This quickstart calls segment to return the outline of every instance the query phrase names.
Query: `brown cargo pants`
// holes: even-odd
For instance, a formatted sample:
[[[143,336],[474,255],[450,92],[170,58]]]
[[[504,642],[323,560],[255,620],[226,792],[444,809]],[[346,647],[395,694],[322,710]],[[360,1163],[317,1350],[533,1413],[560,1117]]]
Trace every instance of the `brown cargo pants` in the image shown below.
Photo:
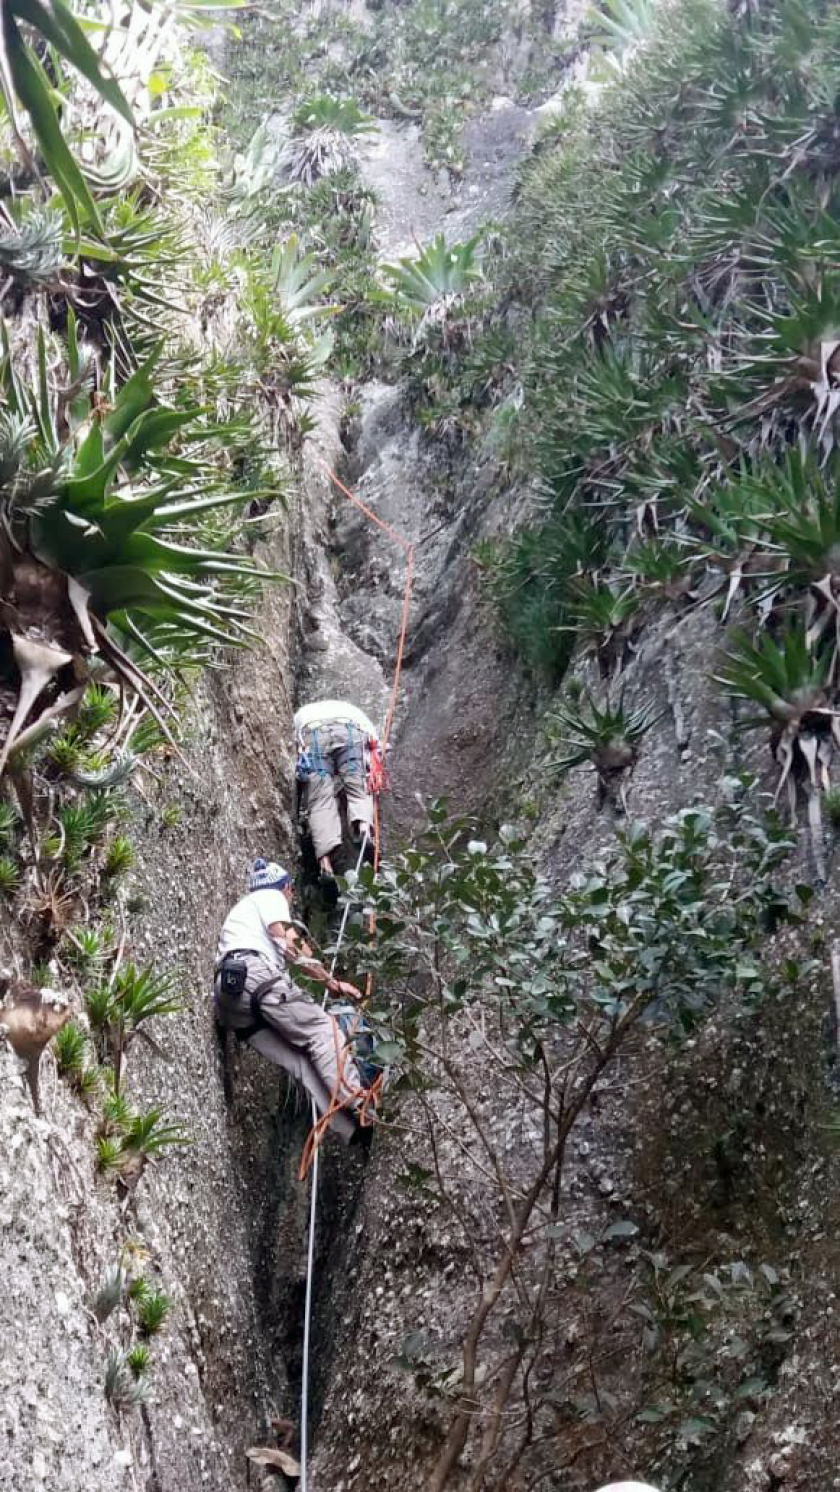
[[[326,1111],[335,1092],[341,1100],[363,1086],[356,1062],[336,1021],[319,1005],[295,986],[288,973],[283,972],[277,984],[263,995],[259,1003],[260,1025],[246,1039],[248,1045],[267,1057],[304,1087],[315,1103],[319,1115]],[[232,999],[222,994],[218,973],[215,981],[214,998],[217,1017],[221,1025],[234,1031],[245,1031],[255,1023],[250,998],[260,984],[276,975],[278,970],[256,954],[243,955],[247,968],[246,986],[242,995]],[[330,1127],[347,1144],[356,1130],[355,1099],[333,1117]]]
[[[373,820],[373,798],[367,790],[366,733],[355,725],[342,722],[329,722],[315,727],[304,727],[301,733],[304,746],[310,758],[312,771],[305,784],[305,801],[316,858],[327,856],[343,842],[339,802],[339,793],[344,792],[349,824],[358,823],[370,830]]]

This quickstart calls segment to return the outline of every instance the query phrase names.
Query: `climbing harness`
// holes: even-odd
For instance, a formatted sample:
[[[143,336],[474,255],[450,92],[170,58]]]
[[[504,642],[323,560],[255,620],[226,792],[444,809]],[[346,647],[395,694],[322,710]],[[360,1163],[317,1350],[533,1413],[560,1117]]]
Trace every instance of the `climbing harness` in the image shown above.
[[[253,949],[235,949],[225,954],[216,968],[221,993],[231,998],[239,998],[245,991],[247,980],[247,957],[254,957],[264,961],[264,955]],[[284,970],[259,983],[250,995],[249,1003],[252,1021],[249,1026],[241,1028],[231,1028],[238,1041],[245,1042],[268,1025],[262,1015],[261,1007],[264,996],[279,984],[286,983],[288,977]]]
[[[313,1126],[302,1157],[300,1176],[305,1176],[311,1164],[311,1183],[302,1369],[300,1477],[301,1492],[308,1492],[307,1467],[308,1435],[308,1392],[312,1297],[318,1178],[319,1144],[334,1114],[358,1098],[359,1106],[357,1113],[360,1126],[371,1121],[367,1109],[378,1101],[383,1079],[381,1073],[372,1089],[353,1091],[340,1103],[338,1098],[350,1035],[339,1035],[339,1024],[334,1021],[338,1070],[336,1086],[327,1111],[319,1119],[314,1100],[312,1104]],[[406,572],[392,688],[381,741],[376,769],[384,785],[386,778],[384,765],[397,703],[413,586],[415,545],[381,518],[345,486],[324,461],[321,465],[334,486],[377,527],[402,549],[406,557]],[[373,823],[374,875],[379,868],[381,835],[378,797],[375,793]],[[332,979],[346,928],[351,904],[346,901],[330,970]],[[370,834],[366,826],[356,868],[357,875],[362,865]],[[372,989],[372,976],[368,975],[365,1000],[369,999]],[[369,778],[374,763],[371,755]]]

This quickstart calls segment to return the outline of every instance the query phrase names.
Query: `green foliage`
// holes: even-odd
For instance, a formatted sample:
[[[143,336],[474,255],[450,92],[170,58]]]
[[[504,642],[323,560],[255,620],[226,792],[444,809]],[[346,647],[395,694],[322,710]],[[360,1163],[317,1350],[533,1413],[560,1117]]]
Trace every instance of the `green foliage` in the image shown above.
[[[617,1073],[626,1040],[644,1022],[648,1038],[672,1045],[697,1027],[721,1003],[738,1010],[777,994],[766,958],[769,933],[786,917],[799,917],[797,899],[781,892],[774,879],[793,844],[774,821],[760,819],[744,805],[751,782],[729,783],[728,806],[717,815],[699,806],[666,819],[658,833],[635,823],[567,886],[549,884],[515,834],[505,828],[491,841],[475,837],[475,826],[433,805],[427,829],[375,877],[369,866],[347,881],[350,904],[375,915],[375,932],[350,917],[350,936],[388,990],[388,1011],[373,1011],[379,1057],[395,1070],[388,1094],[410,1136],[400,1180],[445,1212],[454,1243],[494,1292],[480,1291],[475,1313],[466,1324],[460,1363],[441,1345],[411,1337],[400,1364],[426,1393],[454,1404],[446,1449],[467,1443],[475,1412],[499,1412],[498,1375],[511,1366],[527,1374],[530,1342],[540,1353],[549,1316],[537,1281],[557,1277],[557,1262],[592,1251],[597,1241],[575,1234],[565,1195],[564,1162],[571,1134],[601,1076]],[[564,1381],[578,1399],[592,1384],[592,1339],[564,1366]],[[604,1231],[603,1243],[615,1246],[636,1236],[638,1226],[620,1218]],[[502,1107],[518,1117],[501,1146],[494,1118]],[[451,1133],[460,1135],[456,1167],[442,1163]],[[499,1232],[497,1248],[489,1260],[481,1220]],[[417,1130],[426,1135],[429,1165],[417,1165]],[[557,1394],[552,1385],[544,1423],[556,1426]],[[534,1462],[527,1446],[517,1465],[522,1476]],[[616,1316],[610,1312],[607,1354],[614,1348]],[[504,1331],[487,1322],[497,1305]],[[591,1417],[596,1411],[581,1401],[576,1414]],[[575,1306],[588,1282],[576,1281]],[[476,1355],[485,1369],[474,1374]]]
[[[130,839],[123,835],[118,835],[108,844],[103,865],[103,871],[106,876],[115,879],[125,874],[133,866],[135,858],[134,849]]]
[[[610,564],[587,564],[590,603],[607,609],[611,593],[632,609],[640,588],[675,605],[689,594],[705,601],[724,592],[724,618],[741,597],[768,612],[798,613],[811,647],[835,629],[834,574],[838,529],[838,404],[831,392],[838,320],[836,260],[840,173],[829,141],[838,82],[835,14],[823,0],[807,9],[791,0],[761,11],[682,0],[662,11],[633,0],[606,0],[593,20],[602,42],[624,50],[625,61],[592,107],[570,94],[525,170],[500,269],[503,289],[518,307],[511,323],[519,329],[536,303],[535,331],[519,364],[524,390],[521,451],[541,481],[546,500],[497,568],[497,590],[512,637],[531,663],[539,657],[557,672],[544,638],[577,621],[545,555],[570,513],[597,515],[611,542]]]
[[[550,761],[550,767],[562,773],[586,761],[592,761],[602,783],[615,774],[623,773],[635,763],[641,741],[658,717],[652,705],[634,708],[625,705],[625,690],[613,701],[607,696],[601,705],[588,693],[576,703],[560,704],[549,715],[546,730],[550,740],[564,748],[563,755]]]
[[[827,724],[830,716],[827,684],[831,659],[827,651],[815,654],[809,647],[804,629],[791,626],[778,642],[767,632],[760,634],[755,641],[745,633],[738,636],[715,676],[731,696],[760,705],[765,715],[748,717],[741,723],[747,729],[763,725],[768,716],[778,730],[792,726],[797,728],[810,716],[824,717]]]
[[[306,132],[328,129],[350,137],[368,132],[374,127],[372,119],[360,109],[357,100],[351,97],[338,98],[327,95],[320,95],[303,101],[296,109],[294,115],[294,124],[298,130]]]
[[[65,224],[61,214],[48,209],[31,206],[25,214],[21,213],[17,220],[11,219],[6,227],[0,226],[0,265],[4,272],[21,282],[48,285],[54,282],[64,259]],[[0,437],[0,443],[5,446],[7,442]]]
[[[135,1380],[141,1379],[149,1372],[152,1360],[149,1348],[143,1343],[136,1343],[128,1351],[126,1355],[126,1365]]]
[[[331,275],[315,269],[315,254],[300,254],[298,235],[291,234],[285,245],[276,248],[272,257],[270,271],[270,283],[282,315],[290,327],[296,328],[306,321],[326,314],[335,309],[322,303],[321,298],[331,284]]]
[[[11,528],[16,543],[55,571],[74,577],[82,589],[83,604],[101,639],[108,620],[155,662],[162,656],[206,655],[206,642],[240,644],[250,635],[241,598],[250,594],[261,572],[250,562],[220,548],[202,549],[187,543],[191,524],[210,510],[243,501],[243,494],[221,482],[219,470],[205,458],[183,457],[185,443],[198,452],[222,437],[196,407],[164,407],[153,392],[162,356],[159,347],[112,396],[113,408],[102,419],[88,394],[68,440],[58,424],[58,390],[44,377],[37,392],[22,385],[7,348],[0,375],[11,409],[19,416],[28,415],[39,429],[42,445],[32,445],[26,469],[19,470]],[[46,340],[39,332],[39,357],[46,368]],[[111,648],[111,661],[120,664],[120,655]],[[132,669],[125,663],[122,671],[132,679]]]
[[[65,936],[68,944],[67,955],[74,968],[78,969],[83,974],[102,964],[113,953],[114,941],[114,929],[105,923],[97,926],[83,926],[67,928]]]
[[[414,258],[404,257],[396,264],[384,264],[381,270],[391,285],[389,298],[396,308],[416,316],[423,316],[450,306],[462,297],[481,276],[478,251],[481,235],[477,234],[467,241],[448,244],[442,232]]]
[[[653,30],[658,11],[654,0],[600,0],[587,17],[592,30],[592,44],[602,49],[609,54],[619,57],[630,48],[647,39]]]
[[[83,695],[75,723],[84,740],[89,740],[116,721],[118,710],[118,700],[113,690],[99,684],[89,684]]]
[[[118,1348],[112,1348],[109,1352],[106,1364],[104,1389],[106,1400],[117,1410],[134,1409],[144,1402],[147,1392],[147,1386],[141,1377],[136,1376],[132,1370],[128,1353]]]
[[[19,821],[17,811],[10,802],[0,799],[0,845],[4,845],[15,835]]]
[[[10,896],[14,894],[20,883],[20,870],[16,861],[9,855],[5,853],[0,853],[0,895]]]
[[[160,1108],[154,1107],[146,1111],[132,1114],[123,1131],[123,1142],[125,1150],[136,1152],[147,1157],[158,1156],[170,1146],[175,1145],[183,1146],[192,1142],[182,1125],[170,1122],[165,1119]]]
[[[665,1252],[639,1251],[645,1279],[644,1296],[632,1306],[641,1329],[642,1373],[648,1360],[668,1363],[668,1375],[656,1384],[655,1396],[636,1412],[638,1422],[653,1427],[663,1460],[674,1460],[674,1438],[691,1446],[701,1445],[716,1432],[727,1432],[733,1415],[749,1403],[761,1402],[774,1386],[785,1347],[799,1306],[787,1273],[768,1263],[753,1266],[741,1259],[712,1267],[674,1262]],[[745,1315],[756,1325],[745,1331]]]
[[[24,140],[19,105],[24,109],[47,170],[59,188],[74,225],[78,226],[80,212],[96,226],[99,222],[97,209],[81,168],[62,132],[50,77],[33,42],[50,49],[53,66],[69,62],[132,127],[133,114],[117,82],[103,74],[96,54],[77,20],[62,0],[52,0],[49,8],[33,0],[9,0],[3,11],[3,65],[0,71],[0,86],[9,120],[25,165],[32,167],[32,155]]]
[[[125,1281],[125,1275],[122,1267],[118,1265],[108,1273],[92,1299],[91,1305],[98,1322],[103,1323],[118,1308],[121,1302]]]
[[[172,1303],[166,1293],[150,1285],[145,1280],[139,1279],[133,1282],[132,1298],[134,1302],[138,1329],[141,1335],[146,1338],[156,1335],[161,1331],[171,1313]]]
[[[121,1169],[124,1157],[123,1147],[119,1138],[112,1135],[100,1135],[97,1139],[96,1144],[97,1158],[100,1169],[105,1173],[118,1173]]]
[[[609,1023],[631,1012],[663,1020],[668,1028],[693,1025],[703,1010],[739,986],[746,949],[759,946],[765,908],[770,904],[794,914],[770,879],[792,844],[774,821],[767,826],[739,804],[715,816],[706,808],[687,809],[666,821],[657,838],[641,823],[627,828],[609,857],[565,891],[550,885],[536,870],[522,842],[506,830],[495,847],[468,837],[471,826],[435,807],[427,831],[375,881],[364,869],[350,899],[375,910],[377,934],[368,956],[389,982],[409,981],[419,971],[433,977],[429,994],[414,996],[391,1033],[410,1062],[423,1065],[422,1049],[416,1045],[420,1016],[430,1009],[445,1021],[477,1002],[498,1013],[509,1057],[530,1066],[540,1044],[581,1011],[595,1008]],[[733,876],[743,893],[732,898]]]
[[[52,1047],[59,1073],[74,1079],[82,1074],[87,1064],[89,1044],[87,1034],[75,1021],[71,1020],[58,1031],[52,1041]]]

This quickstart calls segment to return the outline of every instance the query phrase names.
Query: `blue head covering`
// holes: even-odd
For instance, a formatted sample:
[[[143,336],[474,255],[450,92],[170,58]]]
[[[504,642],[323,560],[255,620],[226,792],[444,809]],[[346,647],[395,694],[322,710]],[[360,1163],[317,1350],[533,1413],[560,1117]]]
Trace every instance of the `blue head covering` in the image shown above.
[[[284,868],[275,862],[267,861],[262,858],[257,858],[253,863],[253,868],[250,876],[249,891],[255,891],[261,889],[284,889],[291,884],[292,877]]]

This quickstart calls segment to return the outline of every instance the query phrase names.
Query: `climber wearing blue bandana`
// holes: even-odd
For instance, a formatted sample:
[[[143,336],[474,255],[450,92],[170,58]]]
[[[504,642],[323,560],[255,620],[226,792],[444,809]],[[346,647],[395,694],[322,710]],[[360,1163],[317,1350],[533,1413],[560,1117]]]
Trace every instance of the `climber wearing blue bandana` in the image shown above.
[[[324,985],[330,993],[360,1001],[361,994],[354,984],[334,978],[313,955],[293,924],[290,901],[294,893],[290,875],[279,865],[261,858],[254,861],[247,894],[236,903],[225,920],[219,937],[214,988],[215,1011],[220,1024],[277,1064],[305,1087],[322,1114],[338,1099],[342,1105],[330,1126],[348,1143],[358,1130],[354,1115],[364,1093],[363,1082],[344,1035],[334,1018],[293,982],[287,967],[293,964]]]

